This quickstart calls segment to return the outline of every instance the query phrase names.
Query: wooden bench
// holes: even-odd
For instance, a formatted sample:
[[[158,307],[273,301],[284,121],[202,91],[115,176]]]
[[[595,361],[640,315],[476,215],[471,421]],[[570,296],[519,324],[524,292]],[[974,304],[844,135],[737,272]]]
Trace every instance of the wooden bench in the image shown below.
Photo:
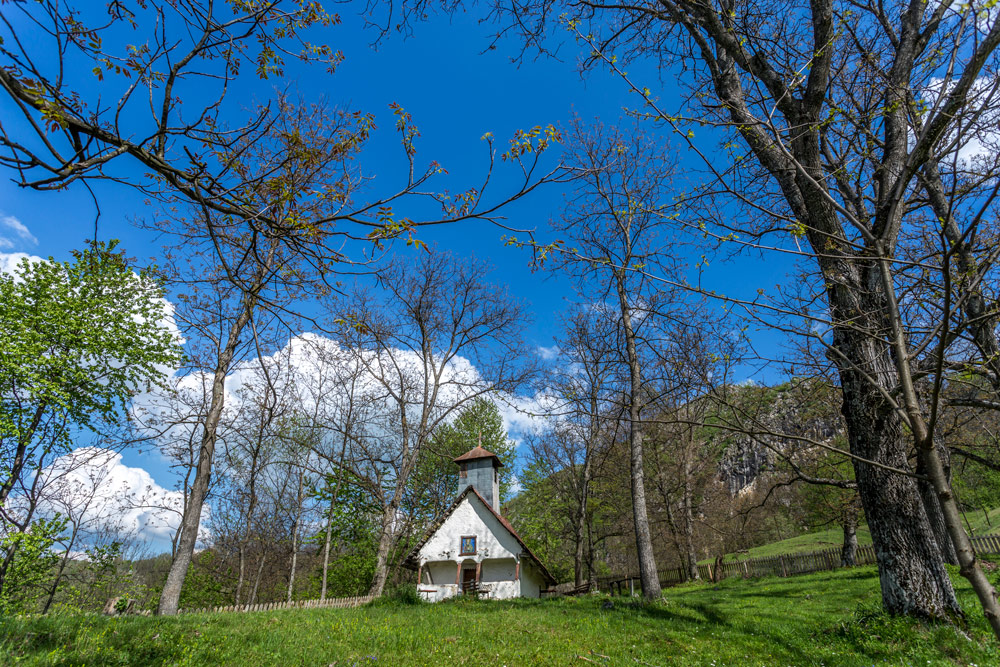
[[[471,582],[473,583],[464,584],[462,592],[464,594],[473,596],[477,598],[485,596],[488,597],[492,587],[488,584],[484,584],[481,582]]]

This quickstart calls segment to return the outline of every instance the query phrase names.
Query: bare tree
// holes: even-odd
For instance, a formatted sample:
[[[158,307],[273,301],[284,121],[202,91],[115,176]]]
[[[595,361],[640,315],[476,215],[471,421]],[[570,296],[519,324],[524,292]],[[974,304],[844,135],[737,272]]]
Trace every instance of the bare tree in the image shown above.
[[[592,481],[601,459],[606,454],[616,428],[618,363],[617,351],[608,343],[614,339],[613,328],[603,316],[579,307],[566,320],[565,338],[558,342],[560,352],[556,366],[550,374],[546,374],[542,392],[553,397],[551,420],[555,421],[551,432],[529,440],[532,463],[546,471],[548,477],[572,503],[570,522],[572,528],[574,581],[577,587],[592,579],[593,571]]]
[[[669,152],[637,128],[630,132],[596,123],[589,127],[576,118],[568,130],[566,163],[580,175],[580,181],[560,221],[555,226],[558,233],[567,234],[566,246],[573,249],[559,255],[563,265],[579,282],[579,291],[605,311],[605,317],[615,317],[624,373],[623,405],[626,405],[634,528],[643,595],[652,599],[661,595],[648,517],[645,483],[643,412],[647,395],[644,373],[649,348],[641,329],[654,326],[651,321],[667,314],[672,296],[645,278],[646,272],[675,272],[679,265],[661,234],[668,228],[669,187],[675,164]]]
[[[314,0],[273,0],[262,4],[190,3],[156,0],[136,4],[114,3],[106,9],[88,2],[13,3],[0,19],[0,93],[13,109],[0,122],[0,162],[22,187],[53,191],[73,185],[112,180],[173,205],[179,201],[205,211],[199,222],[206,233],[222,219],[249,221],[320,267],[346,259],[345,239],[382,240],[409,236],[418,225],[465,219],[500,220],[502,207],[560,174],[536,174],[538,150],[544,151],[556,137],[550,129],[519,133],[507,156],[523,169],[523,184],[494,202],[487,201],[494,154],[493,139],[487,136],[488,172],[477,187],[469,187],[457,197],[431,189],[429,182],[445,170],[432,160],[422,170],[415,164],[417,130],[404,109],[391,105],[409,167],[404,185],[355,207],[330,207],[308,222],[324,230],[324,237],[302,242],[301,220],[278,207],[263,206],[253,193],[268,189],[273,175],[265,170],[250,172],[236,167],[247,147],[268,142],[289,112],[280,92],[261,105],[236,96],[241,86],[260,80],[284,81],[287,60],[333,74],[344,55],[332,45],[308,40],[341,20]],[[375,115],[359,111],[346,115],[352,127],[343,137],[343,150],[357,149],[375,127]],[[393,211],[394,204],[410,195],[439,204],[442,215],[422,222]],[[355,172],[316,187],[331,199],[365,180]]]
[[[363,437],[353,438],[347,457],[353,471],[382,509],[375,574],[370,593],[380,595],[389,575],[389,557],[400,528],[400,509],[411,472],[433,432],[467,402],[492,391],[511,391],[528,378],[531,372],[519,333],[526,319],[521,306],[500,286],[486,282],[487,267],[478,261],[436,252],[423,254],[411,262],[397,261],[381,274],[378,293],[362,291],[337,309],[346,345],[371,381],[370,393],[380,405],[380,421]]]

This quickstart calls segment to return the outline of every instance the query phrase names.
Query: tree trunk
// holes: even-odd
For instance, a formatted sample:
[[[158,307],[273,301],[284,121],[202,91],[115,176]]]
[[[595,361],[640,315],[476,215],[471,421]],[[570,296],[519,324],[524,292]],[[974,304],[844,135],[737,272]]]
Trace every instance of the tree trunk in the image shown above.
[[[225,347],[221,351],[214,372],[210,408],[206,416],[195,476],[188,502],[184,508],[177,548],[162,592],[157,612],[158,615],[173,615],[177,613],[182,587],[193,556],[204,502],[208,492],[217,434],[217,430],[224,406],[225,394],[224,383],[244,328],[250,320],[256,300],[248,296],[243,302],[241,311],[231,328]]]
[[[858,546],[857,533],[858,516],[856,511],[850,509],[845,513],[842,524],[844,537],[841,554],[841,567],[852,567],[856,565],[856,554]]]
[[[687,428],[687,445],[684,454],[683,507],[684,539],[687,565],[688,581],[700,581],[700,575],[697,563],[697,557],[694,542],[693,490],[692,479],[693,474],[692,469],[691,459],[694,454],[694,426],[689,424]],[[688,407],[688,420],[691,421]]]
[[[326,521],[323,552],[322,579],[320,599],[325,600],[327,595],[328,585],[328,571],[332,532],[332,523],[336,500],[336,495],[331,500],[330,510]]]
[[[382,519],[379,542],[376,557],[375,575],[369,591],[369,596],[381,596],[387,580],[388,572],[388,557],[394,538],[393,524],[397,519],[398,504],[395,497],[385,509]]]
[[[918,486],[922,503],[939,549],[942,561],[952,565],[958,565],[958,558],[951,538],[949,534],[944,515],[933,484],[929,479],[919,479]],[[927,476],[926,466],[922,457],[918,457],[916,471],[918,475]],[[950,486],[950,469],[946,466],[946,472]],[[939,455],[945,452],[946,448],[938,447]]]
[[[75,543],[79,529],[79,523],[77,520],[74,525],[66,550],[60,562],[59,567],[42,612],[43,614],[47,613],[53,601],[70,556],[70,554]]]
[[[618,273],[617,287],[628,360],[630,381],[629,396],[629,438],[631,491],[633,507],[633,520],[641,585],[643,594],[647,599],[658,599],[662,595],[652,543],[647,511],[644,476],[643,435],[640,405],[642,386],[640,362],[636,345],[636,337],[631,320],[631,309],[628,302],[623,277]]]
[[[578,502],[576,510],[575,534],[574,573],[574,582],[577,587],[581,586],[585,581],[589,581],[589,575],[585,562],[585,551],[587,536],[587,516],[589,489],[592,463],[589,451],[590,445],[588,444],[588,451],[585,455],[585,458],[579,481]]]
[[[961,574],[970,584],[977,595],[986,618],[996,638],[1000,640],[1000,607],[995,589],[980,566],[968,535],[961,525],[960,513],[943,464],[937,453],[943,448],[934,446],[933,441],[928,438],[918,449],[918,455],[924,460],[925,468],[937,494],[938,500],[956,552]]]
[[[291,539],[292,552],[291,556],[290,573],[287,590],[287,601],[292,603],[297,565],[297,559],[300,527],[301,521],[303,494],[303,483],[304,471],[300,468],[296,497],[296,512]]]
[[[238,606],[240,603],[241,596],[245,578],[246,552],[245,545],[241,543],[238,549],[238,579],[234,595],[234,604]]]
[[[261,544],[261,558],[259,562],[250,598],[248,604],[252,605],[256,603],[260,583],[266,560],[266,553],[263,551],[265,545]]]
[[[329,557],[331,545],[332,527],[333,516],[344,476],[343,467],[338,470],[337,480],[331,495],[330,507],[325,529],[321,598],[325,601],[328,587],[328,577]],[[352,425],[353,402],[345,423],[339,460],[343,462],[345,458],[349,440],[348,434]]]
[[[700,580],[700,574],[697,563],[697,556],[693,538],[694,528],[693,510],[690,483],[686,480],[685,485],[683,511],[685,557],[687,564],[687,573],[689,581],[696,581]]]
[[[900,395],[903,400],[920,466],[924,470],[936,493],[940,508],[959,562],[961,573],[976,593],[985,616],[996,638],[1000,640],[1000,608],[996,591],[980,567],[968,535],[963,527],[957,502],[951,487],[949,469],[939,453],[945,448],[936,445],[932,428],[924,418],[921,403],[916,390],[909,362],[910,354],[887,258],[883,255],[878,258],[878,267],[889,310],[893,356],[899,378]],[[937,610],[940,616],[963,616],[956,600],[953,606]],[[942,568],[939,549],[937,563]]]
[[[880,465],[853,459],[859,494],[868,522],[877,559],[883,602],[888,612],[932,619],[946,618],[961,612],[950,580],[944,567],[914,479],[881,466],[908,470],[907,451],[900,417],[894,406],[886,397],[894,395],[899,385],[899,377],[885,339],[876,334],[889,331],[884,292],[877,287],[881,282],[876,274],[861,278],[856,261],[842,263],[840,283],[830,284],[829,293],[835,323],[852,323],[834,326],[834,344],[843,392],[843,412],[852,454]]]
[[[0,486],[0,507],[4,506],[9,495],[23,471],[25,463],[27,449],[43,417],[47,404],[43,401],[36,409],[30,425],[23,433],[19,434],[15,453],[11,460],[5,466],[9,471],[6,478]]]

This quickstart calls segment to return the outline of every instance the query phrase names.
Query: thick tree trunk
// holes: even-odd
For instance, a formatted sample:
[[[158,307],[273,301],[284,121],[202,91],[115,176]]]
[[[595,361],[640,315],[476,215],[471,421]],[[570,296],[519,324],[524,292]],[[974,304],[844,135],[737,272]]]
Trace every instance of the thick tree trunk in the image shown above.
[[[858,278],[858,263],[844,263],[840,278],[855,284],[832,284],[829,291],[835,322],[848,324],[834,326],[834,340],[843,393],[843,411],[852,454],[880,465],[854,459],[853,463],[860,497],[871,533],[879,570],[883,602],[888,612],[926,618],[946,618],[961,612],[950,580],[944,567],[914,479],[889,469],[908,470],[907,449],[899,414],[888,398],[898,391],[899,377],[885,339],[890,328],[878,274]]]
[[[642,388],[641,371],[636,342],[636,338],[631,319],[631,311],[622,277],[619,273],[617,284],[624,336],[626,344],[630,380],[629,395],[629,440],[631,491],[633,506],[633,520],[641,585],[644,597],[648,599],[658,599],[662,595],[650,532],[645,492],[644,469],[643,435],[640,404]]]
[[[847,511],[844,516],[842,525],[843,529],[843,542],[841,554],[841,567],[852,567],[856,565],[856,554],[858,546],[857,535],[857,531],[858,519],[857,512],[852,509]]]

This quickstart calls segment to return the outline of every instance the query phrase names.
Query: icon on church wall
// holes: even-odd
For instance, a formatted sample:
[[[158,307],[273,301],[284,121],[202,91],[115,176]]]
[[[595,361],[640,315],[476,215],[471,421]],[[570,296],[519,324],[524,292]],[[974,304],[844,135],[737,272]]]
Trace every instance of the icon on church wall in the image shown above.
[[[471,555],[476,554],[476,536],[463,536],[461,539],[461,544],[460,555]]]

